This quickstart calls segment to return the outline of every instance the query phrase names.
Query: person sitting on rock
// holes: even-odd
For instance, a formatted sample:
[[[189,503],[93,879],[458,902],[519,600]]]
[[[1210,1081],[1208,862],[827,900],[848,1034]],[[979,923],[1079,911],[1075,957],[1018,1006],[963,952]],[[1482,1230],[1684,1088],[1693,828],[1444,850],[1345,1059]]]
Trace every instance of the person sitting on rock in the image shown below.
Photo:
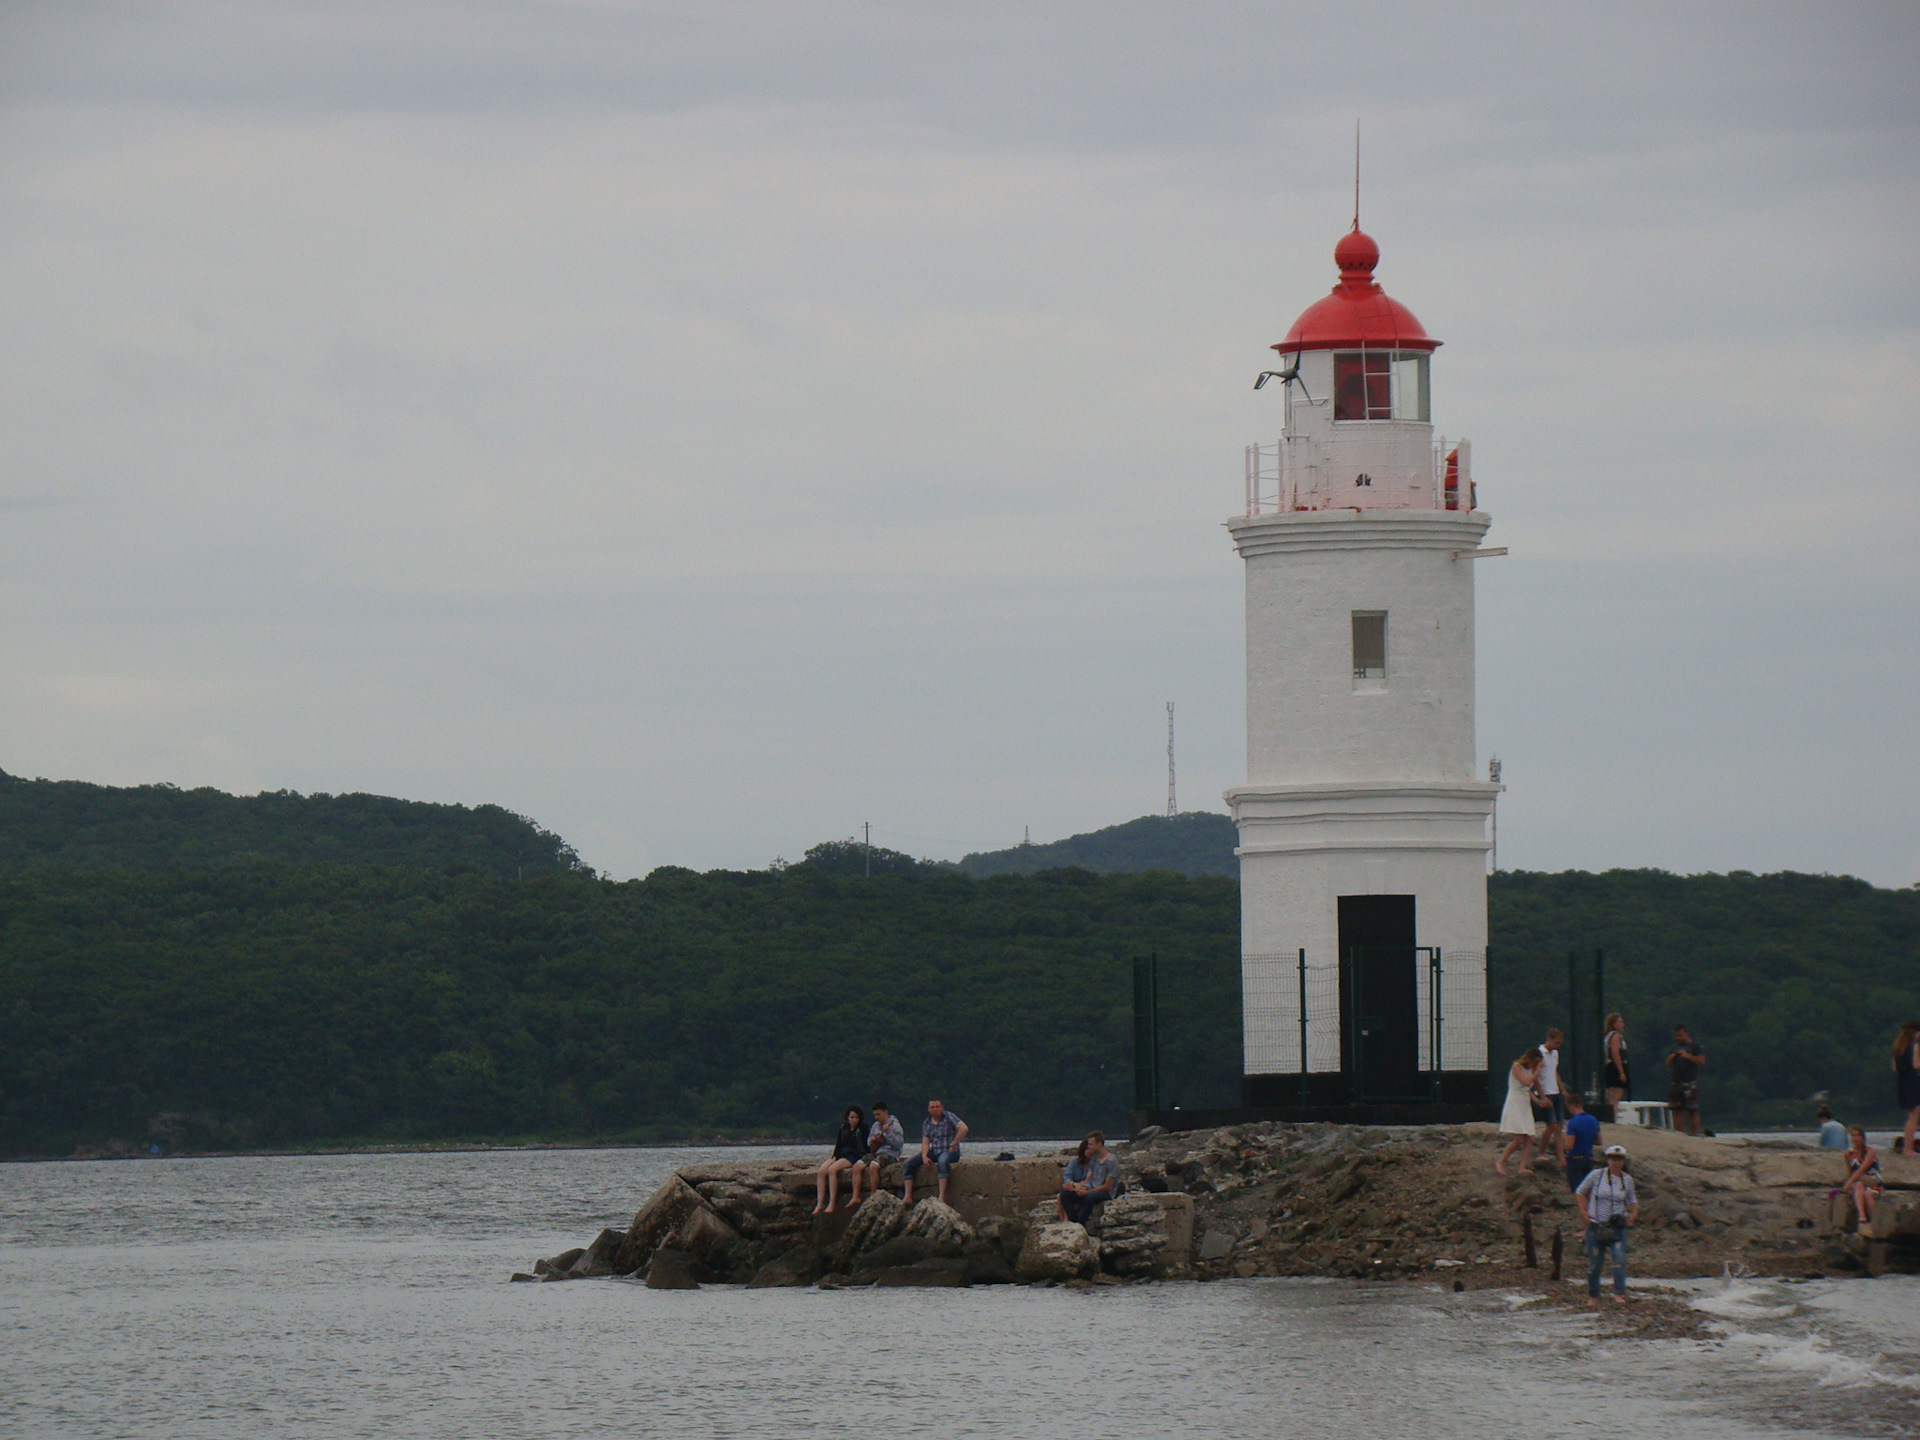
[[[843,1112],[843,1122],[837,1134],[832,1155],[818,1167],[816,1174],[816,1205],[812,1214],[830,1213],[837,1208],[840,1172],[850,1169],[865,1159],[867,1152],[867,1126],[865,1112],[855,1105]]]
[[[1877,1150],[1869,1144],[1863,1127],[1855,1126],[1848,1131],[1851,1144],[1844,1157],[1847,1164],[1847,1175],[1840,1192],[1852,1203],[1862,1227],[1871,1223],[1876,1199],[1884,1188]]]
[[[1076,1158],[1067,1165],[1057,1200],[1058,1212],[1061,1220],[1086,1225],[1099,1207],[1115,1196],[1118,1179],[1118,1163],[1106,1147],[1104,1133],[1096,1130],[1088,1134],[1079,1145]]]
[[[938,1178],[938,1198],[944,1203],[947,1197],[951,1168],[960,1158],[960,1145],[970,1130],[965,1122],[946,1111],[942,1100],[936,1098],[929,1101],[918,1154],[907,1159],[904,1166],[904,1184],[903,1203],[910,1206],[912,1202],[916,1173],[930,1162],[936,1166]]]
[[[899,1163],[904,1149],[903,1130],[899,1120],[891,1115],[890,1108],[884,1099],[876,1099],[872,1106],[873,1122],[868,1134],[866,1154],[852,1166],[852,1191],[850,1206],[856,1206],[861,1202],[862,1177],[868,1181],[869,1194],[878,1194],[882,1179],[883,1168],[888,1162]]]

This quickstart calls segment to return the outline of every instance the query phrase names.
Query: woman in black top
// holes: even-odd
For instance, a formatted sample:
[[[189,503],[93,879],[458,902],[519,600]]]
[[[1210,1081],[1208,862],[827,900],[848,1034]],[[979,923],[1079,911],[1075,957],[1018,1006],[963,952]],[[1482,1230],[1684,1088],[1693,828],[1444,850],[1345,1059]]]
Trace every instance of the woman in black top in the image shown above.
[[[1626,1026],[1623,1016],[1616,1013],[1608,1016],[1605,1023],[1603,1044],[1604,1056],[1604,1092],[1609,1114],[1603,1117],[1618,1122],[1616,1107],[1619,1101],[1630,1096],[1630,1074],[1627,1055]]]
[[[838,1186],[841,1173],[867,1157],[867,1127],[865,1113],[861,1107],[853,1106],[844,1111],[843,1122],[836,1136],[833,1154],[816,1171],[816,1205],[813,1215],[837,1209]]]

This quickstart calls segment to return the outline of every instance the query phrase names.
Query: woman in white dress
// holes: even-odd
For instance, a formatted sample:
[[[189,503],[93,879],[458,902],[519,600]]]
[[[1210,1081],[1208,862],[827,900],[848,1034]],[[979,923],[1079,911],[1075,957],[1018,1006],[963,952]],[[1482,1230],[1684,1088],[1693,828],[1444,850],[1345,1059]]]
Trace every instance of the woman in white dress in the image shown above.
[[[1525,1147],[1519,1173],[1530,1175],[1536,1135],[1531,1100],[1535,1081],[1543,1063],[1543,1053],[1537,1048],[1530,1048],[1510,1066],[1508,1094],[1501,1116],[1499,1134],[1511,1137],[1496,1164],[1496,1172],[1503,1176],[1508,1174],[1506,1163],[1516,1150]]]

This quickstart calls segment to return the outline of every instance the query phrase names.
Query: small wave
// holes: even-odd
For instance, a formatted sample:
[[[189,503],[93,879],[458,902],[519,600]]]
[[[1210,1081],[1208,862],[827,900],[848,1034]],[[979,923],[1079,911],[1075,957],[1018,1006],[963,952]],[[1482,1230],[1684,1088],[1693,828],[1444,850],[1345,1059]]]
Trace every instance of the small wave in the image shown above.
[[[1724,1338],[1729,1348],[1749,1350],[1753,1361],[1763,1366],[1811,1376],[1819,1387],[1850,1388],[1881,1386],[1920,1394],[1920,1374],[1904,1373],[1884,1367],[1885,1356],[1879,1352],[1864,1360],[1835,1349],[1827,1338],[1816,1333],[1794,1338],[1729,1328]]]
[[[1726,1320],[1755,1321],[1785,1319],[1801,1313],[1802,1307],[1778,1285],[1758,1280],[1730,1279],[1714,1292],[1695,1296],[1689,1303],[1694,1308]]]

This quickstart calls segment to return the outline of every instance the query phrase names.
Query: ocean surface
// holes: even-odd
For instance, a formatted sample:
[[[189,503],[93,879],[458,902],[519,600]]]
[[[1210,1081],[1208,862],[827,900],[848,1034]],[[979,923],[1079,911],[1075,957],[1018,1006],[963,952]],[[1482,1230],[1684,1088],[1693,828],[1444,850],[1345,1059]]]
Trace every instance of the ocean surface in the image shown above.
[[[508,1273],[620,1224],[676,1165],[806,1152],[764,1148],[391,1154],[0,1165],[0,1435],[28,1437],[286,1437],[887,1436],[911,1429],[951,1436],[1355,1437],[1642,1436],[1920,1435],[1920,1277],[1810,1282],[1717,1280],[1692,1287],[1722,1337],[1708,1343],[1597,1341],[1585,1316],[1526,1309],[1517,1295],[1386,1284],[1259,1280],[1098,1289],[651,1291],[625,1280],[509,1285]]]

